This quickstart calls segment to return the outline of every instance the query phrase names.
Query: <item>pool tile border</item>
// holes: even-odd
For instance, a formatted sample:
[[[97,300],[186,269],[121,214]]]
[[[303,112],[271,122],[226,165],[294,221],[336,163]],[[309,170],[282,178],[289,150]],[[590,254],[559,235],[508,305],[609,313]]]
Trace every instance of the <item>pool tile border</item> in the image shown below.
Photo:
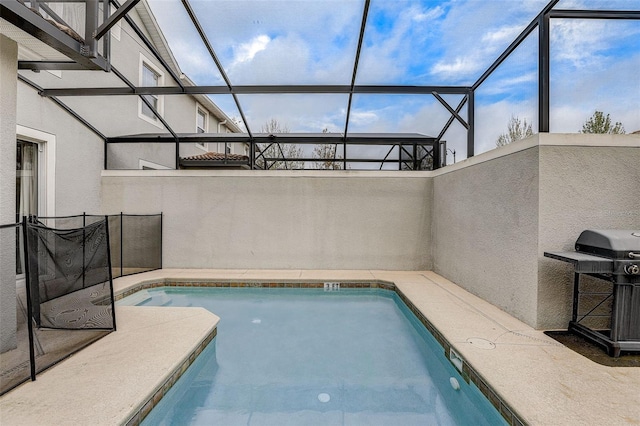
[[[254,280],[213,280],[209,279],[193,280],[165,279],[155,279],[141,282],[116,293],[114,297],[116,301],[142,290],[163,287],[204,287],[227,288],[324,288],[326,283],[340,283],[340,289],[374,288],[394,291],[411,311],[442,347],[446,358],[450,360],[449,356],[452,345],[413,303],[394,283],[380,280],[348,280],[290,281],[282,280],[276,281]],[[217,334],[217,327],[213,330],[154,393],[130,419],[126,422],[126,426],[138,426],[150,412]],[[462,369],[461,374],[466,383],[473,383],[511,426],[523,426],[527,424],[505,400],[488,385],[486,380],[462,357]]]

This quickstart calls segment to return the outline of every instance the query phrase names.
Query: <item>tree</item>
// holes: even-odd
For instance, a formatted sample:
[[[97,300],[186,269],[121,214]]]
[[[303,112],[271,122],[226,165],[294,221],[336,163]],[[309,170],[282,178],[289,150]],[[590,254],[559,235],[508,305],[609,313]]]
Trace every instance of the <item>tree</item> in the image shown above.
[[[337,144],[317,144],[314,148],[312,156],[315,160],[314,165],[315,169],[336,170],[342,170],[344,165],[343,163],[335,160],[341,160],[342,156],[337,153]],[[328,133],[329,131],[326,127],[321,133]]]
[[[624,134],[625,130],[621,122],[616,122],[612,128],[611,121],[609,113],[605,116],[603,112],[596,110],[592,116],[583,124],[582,129],[579,133],[604,134]]]
[[[496,142],[496,146],[500,147],[532,135],[533,135],[532,124],[528,123],[525,118],[522,122],[517,116],[511,116],[510,120],[507,127],[507,133],[504,133],[499,136]]]
[[[256,167],[263,169],[302,169],[304,165],[304,161],[291,161],[302,157],[302,148],[296,144],[290,143],[279,143],[277,140],[270,143],[261,143],[257,144],[257,150],[260,153],[256,159]],[[262,126],[262,133],[273,135],[290,132],[287,126],[281,123],[276,119],[272,118]]]

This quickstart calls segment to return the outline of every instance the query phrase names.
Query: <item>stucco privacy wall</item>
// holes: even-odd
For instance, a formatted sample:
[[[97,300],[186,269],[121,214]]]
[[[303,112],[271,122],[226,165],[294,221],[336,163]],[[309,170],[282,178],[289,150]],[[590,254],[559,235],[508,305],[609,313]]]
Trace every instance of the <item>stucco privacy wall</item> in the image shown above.
[[[570,317],[573,270],[568,265],[542,257],[544,251],[572,250],[576,239],[584,229],[627,229],[640,230],[640,135],[540,135],[540,224],[538,242],[539,271],[538,276],[538,329],[566,327]]]
[[[433,270],[538,329],[566,328],[571,313],[572,270],[569,265],[542,257],[545,251],[572,250],[579,233],[585,229],[640,229],[640,202],[638,198],[640,183],[640,135],[583,135],[541,134],[470,159],[434,174],[433,229]]]
[[[432,231],[434,271],[444,276],[473,293],[511,313],[529,324],[535,324],[537,304],[537,251],[536,238],[538,230],[538,146],[533,146],[519,152],[509,146],[511,153],[486,162],[482,155],[458,165],[449,172],[438,175],[434,178],[434,200]]]
[[[427,173],[335,171],[198,171],[105,171],[102,178],[103,212],[154,213],[163,211],[163,266],[195,268],[246,268],[361,269],[416,270],[431,269],[430,241],[431,183]]]
[[[14,41],[0,34],[0,184],[0,225],[15,223],[16,135],[17,67],[18,48]],[[15,251],[15,231],[11,229],[0,230],[0,353],[16,346],[15,323],[16,310],[15,281],[16,262]]]

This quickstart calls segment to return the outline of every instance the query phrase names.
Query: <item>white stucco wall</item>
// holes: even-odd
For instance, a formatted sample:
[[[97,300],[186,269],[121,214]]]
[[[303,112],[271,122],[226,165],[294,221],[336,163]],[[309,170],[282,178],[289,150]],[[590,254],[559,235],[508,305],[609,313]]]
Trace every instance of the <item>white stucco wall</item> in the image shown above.
[[[640,135],[540,135],[540,210],[538,245],[538,328],[556,328],[565,327],[569,320],[573,279],[572,268],[567,264],[543,257],[543,251],[573,250],[575,241],[583,229],[627,229],[640,230]]]
[[[147,213],[164,212],[164,263],[165,267],[224,268],[383,269],[408,270],[431,269],[531,325],[540,329],[566,328],[571,311],[572,267],[543,257],[544,251],[571,250],[581,230],[592,228],[640,229],[640,202],[637,195],[640,184],[640,135],[568,135],[541,134],[433,172],[394,172],[212,171],[102,172],[103,210],[107,213]]]
[[[16,157],[16,122],[17,80],[16,76],[17,64],[17,43],[0,34],[0,185],[0,224],[6,224],[15,223]],[[16,346],[16,284],[15,280],[16,262],[15,229],[2,229],[0,233],[0,353]]]
[[[433,257],[434,271],[461,285],[468,290],[502,308],[530,324],[536,322],[537,296],[537,275],[538,189],[538,147],[534,145],[527,149],[487,161],[480,156],[446,169],[434,177],[433,244]]]
[[[325,171],[313,172],[291,171],[180,171],[143,172],[105,171],[102,178],[103,211],[107,213],[124,211],[130,213],[164,213],[163,250],[163,266],[194,268],[250,268],[361,269],[421,270],[431,268],[430,249],[431,182],[425,172],[361,172]]]
[[[434,173],[433,228],[433,263],[435,271],[535,327],[542,329],[566,328],[570,317],[572,300],[572,268],[567,264],[545,258],[544,251],[572,250],[576,239],[583,229],[640,229],[640,200],[637,195],[640,184],[640,135],[621,135],[541,134],[462,162]]]
[[[146,120],[139,116],[140,100],[139,96],[60,96],[61,100],[101,132],[108,137],[149,133],[162,133],[169,134],[160,121]],[[178,86],[169,73],[146,47],[127,23],[123,21],[120,39],[111,36],[111,64],[137,87],[140,83],[141,59],[150,64],[163,74],[161,86]],[[108,167],[114,169],[140,169],[139,160],[145,160],[164,166],[173,168],[175,164],[175,144],[110,144],[108,148]],[[124,83],[113,74],[100,71],[92,72],[84,71],[61,71],[54,74],[47,72],[34,73],[30,71],[19,71],[27,78],[42,87],[49,88],[67,88],[124,87]],[[195,97],[182,95],[160,96],[163,107],[161,111],[163,117],[176,133],[196,133],[196,114],[198,102]],[[180,144],[180,156],[187,156],[205,153],[193,143]],[[218,130],[218,122],[212,111],[208,113],[208,128],[212,133]],[[135,8],[128,14],[145,33],[145,27]],[[36,91],[25,86],[20,98],[29,90],[36,96]],[[30,107],[37,107],[34,100],[30,100]],[[207,105],[203,102],[200,106],[206,109]],[[225,126],[221,126],[221,131],[226,131]],[[46,103],[51,101],[41,99]]]
[[[55,212],[46,211],[47,215],[61,215],[81,214],[84,210],[88,213],[98,213],[101,206],[100,184],[104,146],[101,139],[70,115],[48,99],[40,97],[34,90],[20,82],[18,86],[17,124],[32,129],[52,135],[55,139],[55,152],[48,151],[46,155],[55,155],[55,172],[52,176],[55,180],[55,193],[48,192],[46,197],[55,197]]]

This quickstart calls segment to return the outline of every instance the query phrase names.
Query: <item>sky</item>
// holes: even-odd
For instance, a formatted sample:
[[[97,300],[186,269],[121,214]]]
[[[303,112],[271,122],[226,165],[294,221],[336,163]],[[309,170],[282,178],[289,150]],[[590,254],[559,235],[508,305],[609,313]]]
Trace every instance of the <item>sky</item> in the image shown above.
[[[471,86],[547,4],[547,0],[371,0],[355,84],[424,85]],[[231,83],[241,85],[263,84],[351,84],[364,4],[363,0],[282,1],[262,0],[189,0]],[[576,133],[596,109],[610,114],[612,121],[621,121],[628,133],[640,128],[640,21],[553,19],[551,25],[551,132]],[[495,140],[505,131],[512,116],[537,126],[538,35],[535,31],[518,48],[476,91],[476,154],[495,148]],[[271,119],[277,120],[294,132],[344,132],[348,95],[238,95],[251,132],[260,132],[262,125]],[[415,132],[437,136],[451,114],[431,95],[354,95],[348,132]],[[180,0],[149,0],[153,12],[183,72],[200,85],[224,85],[224,81],[190,21]],[[640,10],[640,0],[561,0],[555,9],[591,9]],[[466,156],[466,130],[456,122],[443,138],[460,160]],[[240,115],[230,95],[211,97],[231,118],[239,119]],[[463,97],[448,95],[443,97],[454,109]],[[466,106],[460,114],[466,118]]]

